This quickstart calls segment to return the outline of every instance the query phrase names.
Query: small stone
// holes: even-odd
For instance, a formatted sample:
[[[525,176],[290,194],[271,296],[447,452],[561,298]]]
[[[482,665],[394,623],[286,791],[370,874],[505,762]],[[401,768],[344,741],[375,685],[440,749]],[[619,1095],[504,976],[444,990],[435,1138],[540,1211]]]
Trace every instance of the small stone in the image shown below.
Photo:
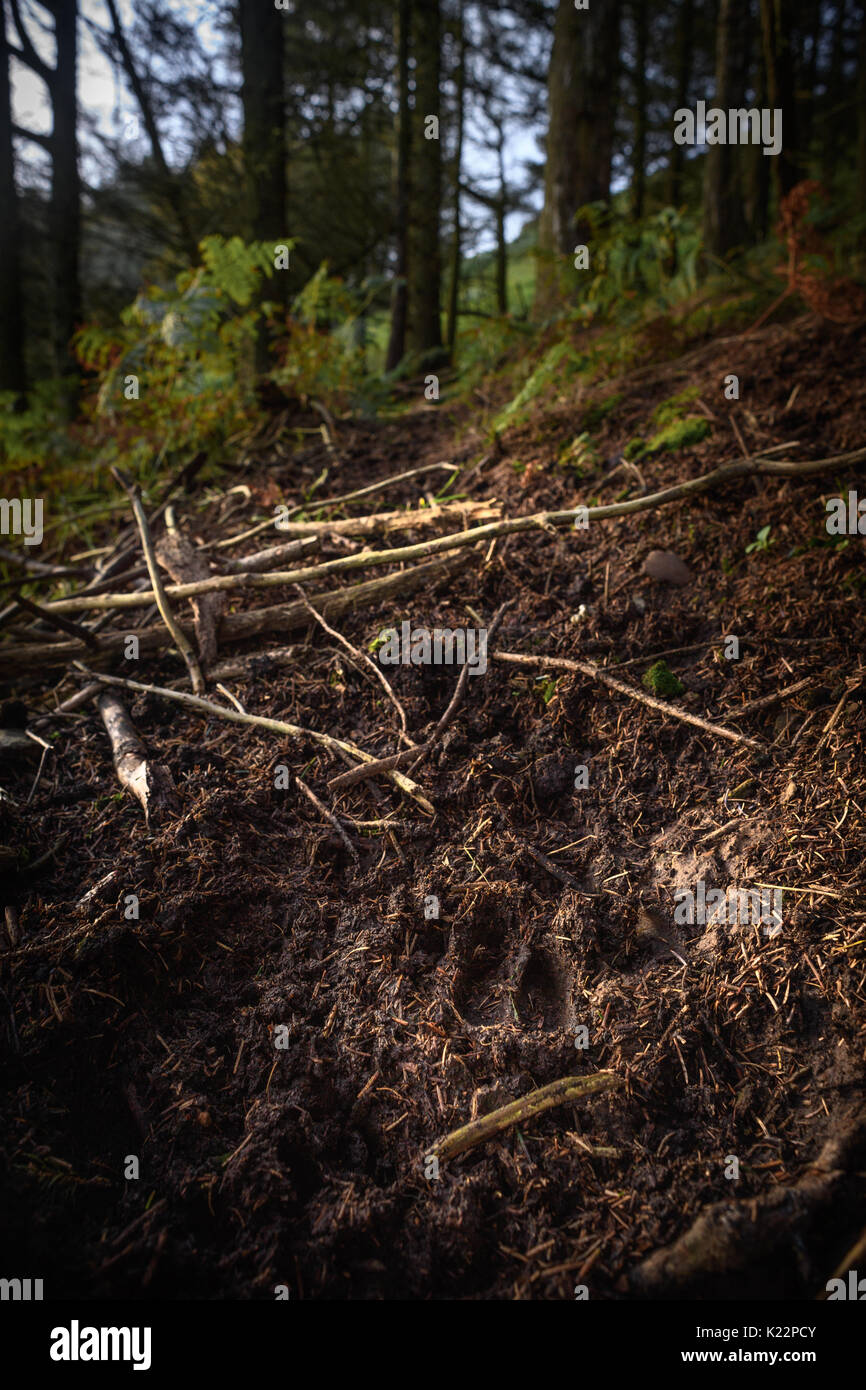
[[[657,550],[652,550],[647,556],[643,565],[643,572],[653,579],[670,583],[675,585],[682,586],[691,582],[692,578],[691,572],[688,567],[677,555],[672,552]]]

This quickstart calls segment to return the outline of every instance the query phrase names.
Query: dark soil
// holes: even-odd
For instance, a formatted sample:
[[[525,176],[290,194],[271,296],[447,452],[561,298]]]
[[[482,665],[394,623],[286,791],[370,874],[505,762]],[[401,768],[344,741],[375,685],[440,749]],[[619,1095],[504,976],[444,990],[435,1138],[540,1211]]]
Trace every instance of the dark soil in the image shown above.
[[[0,806],[0,841],[43,866],[4,874],[2,898],[17,918],[17,943],[0,952],[0,1029],[6,1049],[2,1171],[5,1272],[44,1276],[47,1297],[271,1299],[278,1284],[302,1299],[567,1299],[583,1284],[592,1298],[815,1298],[866,1227],[866,835],[864,831],[864,539],[830,543],[823,499],[866,487],[865,471],[795,481],[764,477],[584,531],[509,536],[434,588],[334,623],[362,651],[388,625],[469,626],[511,598],[496,648],[612,662],[634,686],[661,654],[686,688],[678,706],[764,742],[767,752],[717,738],[580,677],[489,662],[435,752],[413,774],[437,812],[432,820],[388,781],[363,782],[335,800],[326,785],[345,765],[313,744],[219,721],[149,695],[128,698],[130,713],[148,750],[171,770],[182,811],[148,832],[140,806],[118,789],[103,725],[93,706],[40,726],[55,745],[29,807],[34,762],[3,763],[2,785],[20,807]],[[637,378],[595,432],[605,460],[581,482],[556,462],[587,404],[572,394],[513,430],[467,486],[473,498],[498,498],[509,515],[641,492],[634,474],[606,475],[661,401],[693,383],[712,429],[699,445],[637,463],[650,491],[739,456],[735,424],[748,450],[797,440],[790,458],[823,457],[862,445],[866,433],[866,338],[809,318],[707,351],[701,365]],[[397,717],[378,684],[318,627],[289,634],[297,657],[286,669],[263,657],[226,685],[248,710],[349,739],[379,757],[397,749]],[[342,465],[324,491],[334,495],[425,462],[476,460],[484,450],[468,415],[445,404],[387,424],[341,424]],[[613,1070],[622,1088],[548,1113],[424,1174],[429,1145],[465,1122],[560,1076]],[[178,507],[189,532],[205,541],[243,531],[260,503],[296,495],[322,468],[322,455],[293,464],[271,443],[226,477],[253,488],[250,504]],[[673,926],[674,890],[702,879],[711,887],[770,885],[784,889],[784,929]],[[416,742],[430,732],[454,692],[454,668],[387,668]],[[4,672],[32,715],[50,711],[78,682],[54,670],[37,685]],[[673,550],[693,573],[685,588],[649,580],[640,569],[649,549]],[[332,811],[393,827],[347,828],[358,861],[294,783],[298,775]],[[415,505],[433,473],[340,513]],[[177,658],[144,654],[134,676],[153,685],[182,682]],[[808,690],[737,718],[738,706],[810,677]],[[234,609],[294,600],[294,591],[234,596]],[[735,369],[742,402],[725,402],[721,382]],[[722,636],[739,636],[740,659],[724,659]],[[744,553],[767,524],[770,547]],[[589,787],[575,791],[575,766],[588,767]],[[138,1180],[123,1176],[131,1154],[141,1160]],[[291,771],[288,789],[275,787],[278,764]],[[424,917],[427,897],[439,898],[439,919]]]

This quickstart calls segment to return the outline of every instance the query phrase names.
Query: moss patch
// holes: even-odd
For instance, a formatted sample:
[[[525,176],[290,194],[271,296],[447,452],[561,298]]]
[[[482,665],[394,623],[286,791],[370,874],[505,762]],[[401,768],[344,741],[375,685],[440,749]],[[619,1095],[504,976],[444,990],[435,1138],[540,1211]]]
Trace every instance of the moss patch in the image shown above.
[[[670,698],[684,694],[685,688],[678,679],[671,671],[664,660],[659,660],[642,676],[642,684],[651,693],[660,698]]]

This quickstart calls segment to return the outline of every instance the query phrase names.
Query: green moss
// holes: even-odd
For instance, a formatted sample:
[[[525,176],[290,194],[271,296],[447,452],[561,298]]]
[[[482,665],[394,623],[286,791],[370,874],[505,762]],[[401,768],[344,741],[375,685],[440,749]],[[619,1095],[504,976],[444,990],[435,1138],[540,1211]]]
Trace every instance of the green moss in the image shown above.
[[[577,353],[567,341],[556,344],[545,354],[540,363],[530,375],[519,392],[497,416],[491,427],[495,432],[504,429],[538,396],[555,381],[559,383],[582,369],[586,364],[586,358]]]
[[[647,451],[647,445],[645,440],[641,437],[637,436],[628,441],[623,452],[623,457],[627,460],[633,460],[642,456]]]
[[[672,396],[658,405],[652,415],[652,423],[661,429],[675,421],[685,419],[689,414],[690,408],[699,395],[698,387],[689,387]]]
[[[660,698],[669,698],[683,694],[685,688],[669,668],[664,660],[659,660],[645,673],[642,679],[643,686],[654,695]]]
[[[692,416],[679,420],[674,420],[658,432],[647,444],[647,453],[652,454],[668,450],[672,451],[693,445],[703,440],[710,431],[710,424],[705,418]]]
[[[605,399],[588,405],[581,416],[581,430],[591,432],[597,428],[602,422],[621,402],[623,398],[623,392],[616,392]]]

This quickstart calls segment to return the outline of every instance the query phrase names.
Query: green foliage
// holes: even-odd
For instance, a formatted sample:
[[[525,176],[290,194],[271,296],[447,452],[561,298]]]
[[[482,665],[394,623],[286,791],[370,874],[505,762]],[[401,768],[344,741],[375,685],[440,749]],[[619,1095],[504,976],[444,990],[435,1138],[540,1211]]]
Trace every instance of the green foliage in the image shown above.
[[[642,685],[654,695],[660,698],[669,698],[682,695],[686,689],[671,671],[664,660],[657,660],[642,677]]]
[[[517,394],[496,417],[492,425],[493,431],[499,431],[511,424],[520,413],[555,381],[559,382],[576,374],[586,363],[585,356],[578,354],[569,342],[559,342],[549,349]]]
[[[760,529],[754,541],[750,542],[745,548],[746,555],[756,552],[760,552],[767,551],[774,541],[770,539],[771,525],[766,525]]]
[[[698,281],[698,260],[701,249],[701,235],[694,216],[684,211],[666,207],[639,222],[634,222],[624,201],[615,199],[611,204],[599,202],[586,205],[577,212],[577,222],[590,228],[590,273],[578,277],[579,317],[589,319],[615,311],[618,317],[644,317],[650,309],[661,313],[695,293]]]
[[[704,417],[688,414],[688,407],[698,396],[698,389],[693,387],[684,390],[661,403],[652,414],[651,423],[658,427],[653,435],[648,439],[636,437],[629,441],[624,450],[624,458],[634,460],[650,455],[692,446],[705,438],[710,431],[710,424]]]
[[[285,333],[275,344],[279,362],[271,375],[277,385],[302,397],[324,396],[340,406],[350,401],[369,408],[384,399],[383,390],[377,392],[365,369],[364,340],[367,317],[384,284],[382,277],[369,277],[356,288],[347,286],[341,278],[329,276],[327,264],[323,263],[295,299]]]
[[[593,469],[598,465],[599,459],[598,451],[590,433],[585,431],[580,434],[566,447],[559,460],[560,464],[570,467],[579,478],[583,477],[585,468]]]

